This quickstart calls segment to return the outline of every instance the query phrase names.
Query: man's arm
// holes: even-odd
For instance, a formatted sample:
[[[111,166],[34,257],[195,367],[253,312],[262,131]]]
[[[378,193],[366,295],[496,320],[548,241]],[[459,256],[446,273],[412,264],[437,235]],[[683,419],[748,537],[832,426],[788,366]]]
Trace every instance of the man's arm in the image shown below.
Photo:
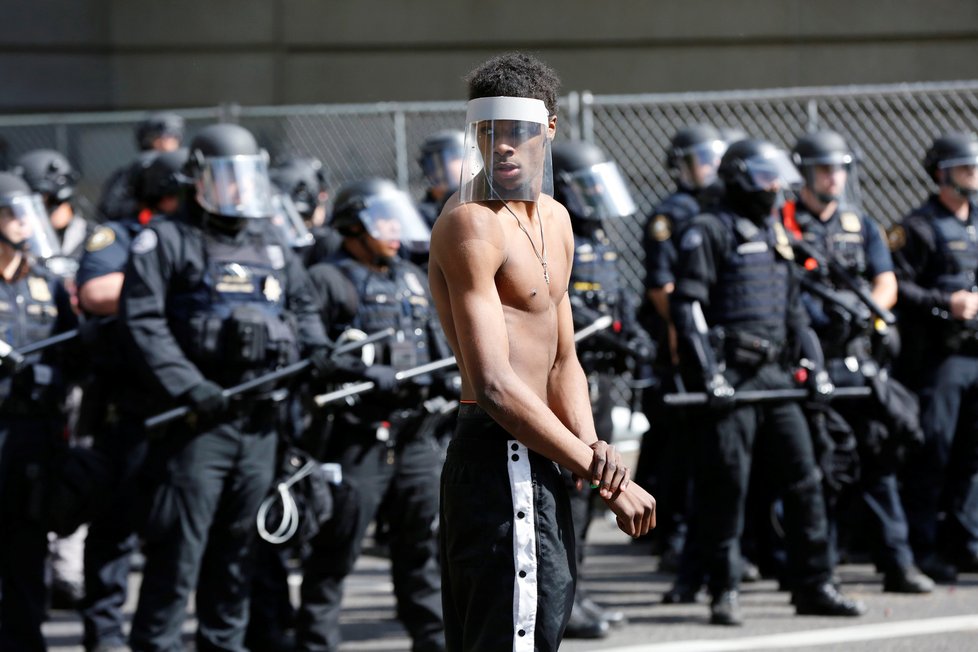
[[[173,259],[175,255],[164,238],[158,235],[154,228],[167,227],[165,222],[159,226],[146,229],[136,238],[124,273],[125,277],[120,298],[119,313],[123,329],[130,343],[135,346],[137,354],[155,378],[171,397],[179,397],[205,380],[202,374],[186,356],[169,328],[166,316],[166,298],[173,271]]]

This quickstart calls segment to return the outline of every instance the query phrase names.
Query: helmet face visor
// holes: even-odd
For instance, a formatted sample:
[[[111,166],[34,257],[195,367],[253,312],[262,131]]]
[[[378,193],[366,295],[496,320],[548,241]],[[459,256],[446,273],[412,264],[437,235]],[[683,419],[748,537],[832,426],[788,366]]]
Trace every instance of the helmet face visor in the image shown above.
[[[804,184],[800,174],[784,151],[775,149],[776,150],[767,150],[744,160],[745,172],[745,180],[749,185],[748,189],[753,191],[776,190],[797,190]]]
[[[541,193],[553,195],[553,172],[547,111],[542,101],[528,98],[494,97],[474,99],[469,102],[464,142],[459,195],[460,203],[497,200],[536,201]]]
[[[401,190],[395,189],[367,197],[364,201],[364,206],[359,213],[359,218],[364,228],[370,236],[381,241],[398,241],[410,250],[416,252],[423,252],[428,250],[430,238],[430,230],[409,196]]]
[[[635,214],[637,208],[617,165],[613,162],[603,162],[584,169],[561,175],[564,186],[564,192],[568,210],[573,214],[587,219],[600,220],[611,218],[625,217]]]
[[[197,190],[197,200],[203,208],[212,214],[240,218],[265,218],[271,216],[273,211],[271,185],[268,174],[267,157],[258,155],[217,158],[206,158],[196,182]]]
[[[724,141],[718,139],[697,144],[675,151],[675,159],[680,183],[689,188],[705,188],[716,182],[718,166],[728,144]]]
[[[45,259],[57,256],[60,252],[60,246],[40,196],[36,194],[23,194],[9,198],[0,204],[0,228],[5,238],[14,243],[25,242],[25,249],[37,258]]]
[[[303,249],[312,245],[314,241],[314,237],[307,227],[303,218],[289,196],[283,193],[277,193],[272,196],[273,213],[271,217],[271,222],[282,235],[287,245],[295,250]]]
[[[968,155],[955,157],[940,161],[938,164],[938,169],[948,169],[956,167],[965,167],[978,165],[978,154]]]
[[[421,160],[421,164],[426,180],[430,187],[444,189],[449,193],[455,192],[459,186],[463,155],[463,147],[457,144],[447,144],[442,148],[435,151],[427,152]]]

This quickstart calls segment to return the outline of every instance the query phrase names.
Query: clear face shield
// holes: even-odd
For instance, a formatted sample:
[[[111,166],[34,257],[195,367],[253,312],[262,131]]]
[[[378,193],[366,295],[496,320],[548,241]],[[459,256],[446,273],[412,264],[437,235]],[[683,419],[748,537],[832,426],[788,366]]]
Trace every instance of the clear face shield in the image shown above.
[[[391,242],[396,241],[401,243],[410,251],[419,253],[429,250],[430,229],[408,195],[400,190],[390,190],[367,198],[359,214],[359,219],[370,236],[380,241]]]
[[[499,200],[536,201],[541,193],[553,196],[553,174],[550,148],[549,115],[543,102],[537,99],[505,97],[472,99],[468,104],[459,195],[459,203]]]
[[[39,259],[48,259],[60,255],[60,246],[40,196],[36,194],[23,194],[11,198],[0,206],[0,233],[5,241],[15,246],[23,245],[24,250]]]
[[[945,170],[945,185],[950,185],[963,194],[970,197],[978,193],[978,155],[971,155],[941,161],[938,165],[938,169]]]
[[[270,221],[281,234],[286,244],[294,250],[304,249],[312,245],[314,241],[314,237],[307,227],[305,222],[295,205],[290,196],[283,193],[277,193],[272,196],[272,204],[273,210]]]
[[[571,214],[592,220],[602,220],[610,218],[627,217],[637,212],[636,206],[617,165],[613,162],[604,162],[585,169],[559,175],[563,184],[564,199]]]
[[[439,150],[426,153],[421,162],[423,172],[429,187],[443,189],[449,194],[454,192],[458,189],[462,166],[463,149],[456,145],[450,145]]]
[[[675,157],[679,183],[688,188],[699,189],[707,188],[717,180],[717,171],[722,156],[728,145],[725,141],[719,139],[698,144],[675,151]]]
[[[828,203],[835,200],[841,206],[854,207],[859,205],[860,193],[858,183],[858,176],[855,172],[855,158],[847,152],[834,152],[824,156],[801,159],[800,169],[804,179],[804,184],[821,202]]]
[[[196,181],[197,201],[209,213],[230,217],[247,218],[266,218],[273,214],[271,183],[269,179],[267,155],[248,155],[205,159]]]
[[[795,192],[803,186],[803,179],[785,152],[780,150],[769,150],[759,155],[748,158],[744,162],[746,169],[746,179],[751,186],[746,190],[753,191],[764,191],[777,190],[783,193],[790,192]]]

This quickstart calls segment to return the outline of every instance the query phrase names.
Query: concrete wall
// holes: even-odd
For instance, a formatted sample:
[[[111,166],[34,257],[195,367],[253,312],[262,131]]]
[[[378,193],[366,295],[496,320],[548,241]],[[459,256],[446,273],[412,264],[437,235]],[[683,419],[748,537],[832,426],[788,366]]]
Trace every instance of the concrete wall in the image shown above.
[[[501,0],[81,0],[2,0],[9,27],[0,51],[0,111],[111,109],[200,106],[232,101],[247,105],[459,99],[464,96],[464,73],[492,54],[512,48],[533,51],[559,70],[565,90],[590,90],[596,93],[636,93],[962,79],[973,78],[978,47],[978,2],[971,0]]]

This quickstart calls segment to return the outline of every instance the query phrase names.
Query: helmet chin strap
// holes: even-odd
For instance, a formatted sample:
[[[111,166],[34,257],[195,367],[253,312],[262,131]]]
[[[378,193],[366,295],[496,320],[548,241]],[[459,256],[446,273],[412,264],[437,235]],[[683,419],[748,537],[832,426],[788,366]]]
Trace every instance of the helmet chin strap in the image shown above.
[[[16,252],[22,252],[26,251],[27,247],[27,240],[25,239],[18,242],[15,242],[0,231],[0,241],[12,247]]]

